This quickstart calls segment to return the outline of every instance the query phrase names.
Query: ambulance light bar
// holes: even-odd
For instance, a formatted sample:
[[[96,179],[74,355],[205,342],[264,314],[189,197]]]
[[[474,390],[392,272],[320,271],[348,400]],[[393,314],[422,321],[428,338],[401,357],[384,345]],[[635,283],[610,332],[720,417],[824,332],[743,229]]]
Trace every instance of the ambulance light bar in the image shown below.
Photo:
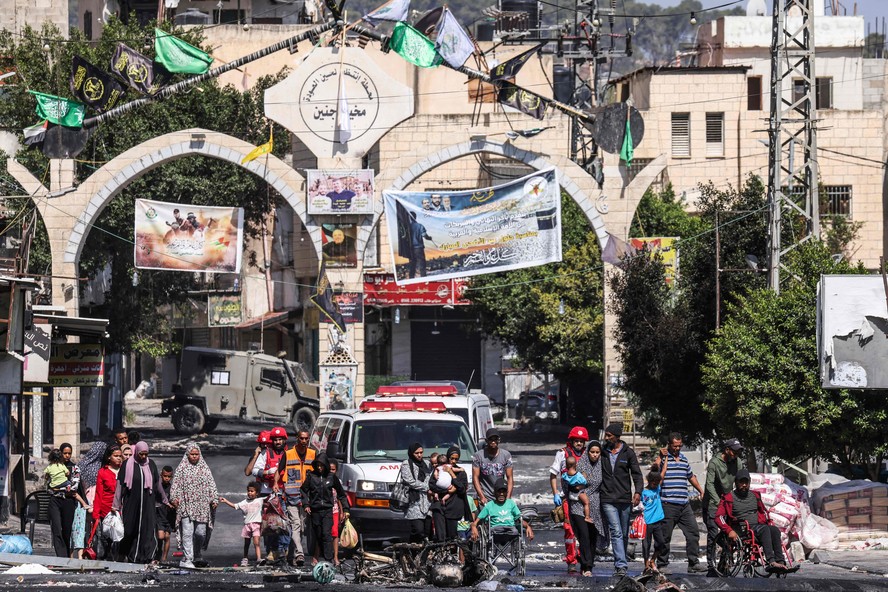
[[[411,411],[440,413],[446,411],[445,405],[441,402],[426,402],[404,401],[363,401],[358,408],[363,412]]]
[[[451,385],[419,385],[415,386],[379,386],[376,392],[376,396],[380,397],[393,396],[456,396],[459,392],[455,386]]]

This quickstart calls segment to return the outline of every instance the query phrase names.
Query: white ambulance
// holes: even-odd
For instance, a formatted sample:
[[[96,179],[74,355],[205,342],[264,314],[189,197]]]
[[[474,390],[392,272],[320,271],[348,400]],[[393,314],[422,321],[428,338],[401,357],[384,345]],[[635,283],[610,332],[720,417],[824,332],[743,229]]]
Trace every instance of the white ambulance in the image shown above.
[[[358,409],[327,411],[320,415],[311,434],[310,446],[340,461],[339,477],[349,497],[351,520],[366,545],[385,544],[408,541],[409,527],[402,510],[395,510],[390,507],[391,490],[398,476],[402,462],[407,458],[408,447],[415,442],[422,444],[426,458],[434,452],[445,453],[450,446],[459,446],[461,453],[461,463],[470,471],[471,457],[476,451],[475,442],[462,418],[449,412],[441,401],[424,402],[414,401],[372,401],[364,400]]]

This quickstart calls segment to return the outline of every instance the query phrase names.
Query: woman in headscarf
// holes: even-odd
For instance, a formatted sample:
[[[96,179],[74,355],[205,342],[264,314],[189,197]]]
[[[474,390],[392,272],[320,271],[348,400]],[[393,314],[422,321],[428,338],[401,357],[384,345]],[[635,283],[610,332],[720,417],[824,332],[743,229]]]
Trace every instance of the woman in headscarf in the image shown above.
[[[67,490],[51,497],[49,507],[49,514],[53,546],[57,557],[71,558],[71,544],[75,513],[79,503],[74,496],[78,493],[82,499],[85,493],[81,485],[81,475],[79,467],[72,460],[73,446],[68,443],[64,443],[59,446],[59,451],[62,457],[62,462],[69,472],[68,478],[72,486]]]
[[[157,548],[155,510],[155,492],[162,490],[159,472],[154,462],[150,458],[148,445],[143,441],[139,441],[133,448],[133,454],[125,463],[117,476],[117,485],[112,510],[120,513],[124,526],[124,536],[119,545],[119,559],[135,563],[149,563],[153,560]]]
[[[206,564],[201,556],[207,536],[207,529],[212,527],[212,514],[219,501],[218,491],[210,468],[202,457],[199,446],[193,442],[187,444],[184,456],[174,473],[170,493],[170,503],[176,510],[176,526],[183,548],[184,556],[180,563],[181,567],[191,568]]]
[[[91,505],[93,504],[98,473],[104,464],[103,460],[108,444],[102,441],[96,441],[90,448],[81,458],[78,464],[81,470],[81,475],[82,483],[86,493],[86,500]]]
[[[602,480],[602,475],[600,459],[602,448],[600,441],[593,440],[589,443],[585,454],[580,457],[577,464],[577,471],[585,477],[588,485],[582,492],[588,496],[591,522],[585,522],[583,503],[577,500],[569,500],[569,520],[578,541],[580,550],[580,565],[583,576],[591,576],[597,549],[600,537],[607,536],[602,515],[599,491]]]
[[[416,441],[407,449],[407,459],[402,463],[400,472],[399,479],[409,490],[408,504],[405,513],[405,519],[410,523],[410,543],[420,542],[425,538],[431,538],[431,517],[429,516],[430,502],[428,498],[429,480],[432,472],[429,466],[423,458],[424,451],[422,445]]]
[[[435,483],[430,482],[429,487],[430,491],[437,495],[440,503],[433,511],[433,516],[436,540],[440,542],[457,538],[457,527],[460,520],[465,520],[471,523],[473,519],[467,498],[468,478],[465,469],[459,466],[460,450],[457,446],[451,446],[447,451],[446,456],[452,479],[449,488],[441,488]]]
[[[97,474],[92,516],[93,521],[99,523],[111,512],[117,487],[117,480],[120,469],[123,464],[123,458],[120,447],[116,443],[106,447],[102,462],[103,466],[99,470]],[[101,526],[96,531],[97,555],[98,559],[107,559],[112,549],[112,542],[104,539],[101,533]]]

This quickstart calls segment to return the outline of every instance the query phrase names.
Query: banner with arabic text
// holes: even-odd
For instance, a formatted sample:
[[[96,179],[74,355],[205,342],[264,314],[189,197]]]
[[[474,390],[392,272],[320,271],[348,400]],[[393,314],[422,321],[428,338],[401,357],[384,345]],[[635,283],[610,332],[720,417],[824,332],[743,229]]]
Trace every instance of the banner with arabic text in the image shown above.
[[[236,325],[242,321],[241,294],[208,294],[208,326],[213,327],[219,327],[232,326]]]
[[[59,344],[54,346],[49,366],[49,382],[50,386],[67,387],[97,387],[104,386],[104,357],[103,346],[99,344],[81,344]]]
[[[392,254],[395,265],[395,280],[398,285],[426,282],[432,277],[436,280],[485,274],[561,261],[560,189],[555,168],[535,172],[503,185],[471,191],[433,192],[385,191],[383,197]]]
[[[240,271],[243,233],[243,208],[218,207],[168,203],[137,198],[135,208],[135,237],[134,260],[137,268],[206,272],[236,273]]]

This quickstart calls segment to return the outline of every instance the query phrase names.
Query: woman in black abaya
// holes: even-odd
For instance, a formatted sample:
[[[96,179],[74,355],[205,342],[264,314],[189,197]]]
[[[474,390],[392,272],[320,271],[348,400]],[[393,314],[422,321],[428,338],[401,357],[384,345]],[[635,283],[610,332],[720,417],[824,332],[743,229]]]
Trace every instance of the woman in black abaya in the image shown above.
[[[118,474],[118,484],[112,509],[120,513],[124,526],[124,536],[118,547],[120,560],[136,563],[149,563],[153,560],[157,548],[154,492],[161,492],[163,498],[167,497],[161,485],[160,475],[154,462],[148,458],[148,445],[141,441],[135,445],[133,456],[128,459]]]

